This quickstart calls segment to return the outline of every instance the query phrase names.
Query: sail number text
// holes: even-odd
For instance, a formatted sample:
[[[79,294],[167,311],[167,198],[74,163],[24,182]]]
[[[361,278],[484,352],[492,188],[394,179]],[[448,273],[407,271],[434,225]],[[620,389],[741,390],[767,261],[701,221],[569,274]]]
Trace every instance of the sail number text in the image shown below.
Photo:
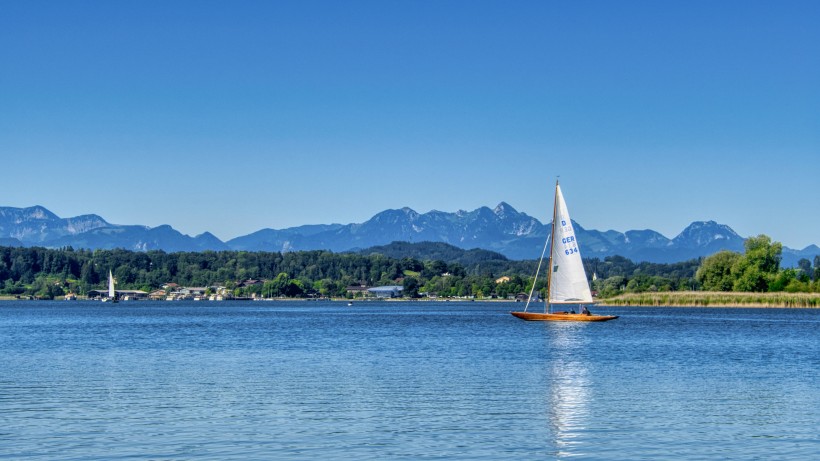
[[[565,249],[565,253],[566,255],[570,255],[575,253],[579,253],[579,251],[575,243],[576,241],[575,237],[573,236],[567,236],[569,237],[562,238],[562,243],[565,245],[571,244],[574,246],[573,247]]]

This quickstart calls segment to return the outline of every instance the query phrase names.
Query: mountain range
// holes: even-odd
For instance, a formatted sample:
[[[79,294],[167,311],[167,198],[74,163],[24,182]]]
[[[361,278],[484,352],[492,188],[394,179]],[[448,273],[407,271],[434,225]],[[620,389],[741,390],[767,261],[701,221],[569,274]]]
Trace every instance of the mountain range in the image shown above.
[[[220,250],[270,251],[279,252],[322,249],[337,252],[356,251],[397,241],[412,242],[443,242],[465,249],[483,249],[497,252],[511,259],[537,259],[541,254],[550,227],[502,202],[494,208],[482,207],[472,211],[443,212],[433,211],[421,214],[409,208],[384,210],[364,223],[307,225],[278,230],[265,229],[224,242],[208,232],[192,237],[165,225],[155,227],[111,224],[95,214],[62,218],[41,206],[24,208],[0,207],[0,246],[40,246],[53,248],[66,247],[94,249],[122,248],[137,251],[162,250],[166,252]],[[618,255],[637,261],[671,263],[709,255],[721,250],[742,252],[744,239],[728,226],[711,221],[693,222],[674,238],[670,239],[653,230],[605,231],[586,229],[573,221],[583,256],[588,258]],[[815,244],[800,250],[784,248],[782,266],[791,267],[801,258],[813,259],[820,251]]]

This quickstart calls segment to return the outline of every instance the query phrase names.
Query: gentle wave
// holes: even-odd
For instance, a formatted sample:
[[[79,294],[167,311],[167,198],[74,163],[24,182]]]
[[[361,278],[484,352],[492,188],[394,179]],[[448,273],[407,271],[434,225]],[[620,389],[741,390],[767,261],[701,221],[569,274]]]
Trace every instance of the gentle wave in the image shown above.
[[[622,318],[601,324],[523,322],[509,315],[510,303],[364,303],[348,308],[345,303],[123,303],[105,306],[90,303],[0,302],[0,459],[448,459],[771,459],[811,459],[820,449],[815,431],[820,418],[818,312],[810,310],[626,308],[609,309]]]

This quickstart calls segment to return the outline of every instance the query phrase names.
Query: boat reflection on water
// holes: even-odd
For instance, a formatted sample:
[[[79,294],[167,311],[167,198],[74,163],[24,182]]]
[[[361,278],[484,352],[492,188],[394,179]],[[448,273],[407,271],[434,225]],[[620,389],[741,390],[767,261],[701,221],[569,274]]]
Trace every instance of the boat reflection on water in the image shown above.
[[[584,359],[582,339],[584,324],[555,322],[548,324],[549,334],[547,340],[551,358],[547,368],[549,390],[547,397],[547,420],[550,426],[549,432],[554,439],[552,443],[559,458],[582,455],[585,447],[590,417],[589,402],[592,384],[588,365]]]

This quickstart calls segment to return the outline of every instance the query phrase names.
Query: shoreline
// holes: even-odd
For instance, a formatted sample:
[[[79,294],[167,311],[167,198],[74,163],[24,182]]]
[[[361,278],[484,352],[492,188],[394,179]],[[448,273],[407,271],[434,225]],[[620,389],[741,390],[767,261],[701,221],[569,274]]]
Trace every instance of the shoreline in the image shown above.
[[[789,293],[785,292],[763,293],[714,292],[685,291],[681,292],[651,292],[626,294],[600,300],[598,305],[617,307],[627,306],[642,307],[716,307],[729,308],[733,307],[742,308],[808,308],[813,309],[820,308],[820,293]]]
[[[594,304],[599,307],[671,307],[764,308],[802,308],[815,309],[820,308],[820,293],[749,293],[684,291],[686,292],[651,292],[623,294],[615,297],[596,300]],[[275,298],[273,299],[259,299],[252,302],[315,302],[324,301],[363,304],[375,302],[402,303],[428,303],[432,302],[449,303],[463,303],[482,302],[518,304],[525,304],[519,301],[503,299],[431,299],[427,298],[413,299],[394,298],[372,299],[325,298],[319,299],[293,298]],[[0,301],[41,301],[36,299],[16,298],[12,296],[0,296]],[[75,301],[85,302],[93,300],[86,298],[79,298]],[[124,303],[143,302],[146,300],[131,300]],[[202,303],[221,302],[202,300]],[[65,301],[62,297],[51,301]]]

